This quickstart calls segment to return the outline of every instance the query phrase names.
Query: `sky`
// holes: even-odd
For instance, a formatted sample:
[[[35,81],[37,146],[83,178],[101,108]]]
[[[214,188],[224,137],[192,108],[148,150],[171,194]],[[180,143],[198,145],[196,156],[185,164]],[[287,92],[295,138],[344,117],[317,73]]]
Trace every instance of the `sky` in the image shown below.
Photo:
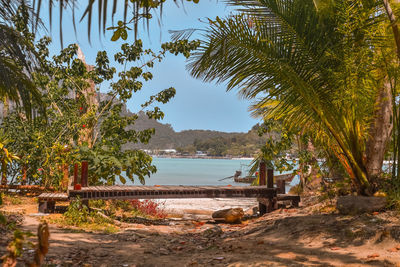
[[[153,80],[144,83],[141,91],[133,96],[127,103],[128,109],[133,112],[137,112],[140,108],[140,104],[144,103],[149,97],[166,88],[174,87],[178,93],[169,103],[159,106],[165,112],[165,118],[160,122],[171,124],[175,131],[194,129],[214,130],[228,132],[246,132],[260,120],[252,118],[248,109],[251,102],[238,96],[235,90],[227,92],[225,84],[206,83],[192,77],[186,69],[186,60],[183,55],[175,56],[169,53],[161,63],[156,63],[154,68],[150,70],[154,76]],[[185,1],[182,8],[182,1],[177,1],[179,7],[173,1],[169,0],[163,6],[162,22],[160,27],[156,14],[150,22],[150,32],[139,26],[139,37],[143,40],[144,48],[150,48],[154,51],[159,51],[161,43],[170,41],[168,30],[180,30],[190,28],[206,28],[206,18],[213,19],[217,16],[223,17],[232,12],[232,8],[226,6],[223,1],[211,0],[202,0],[197,4]],[[134,41],[134,32],[129,32],[128,41],[119,40],[115,42],[111,41],[112,32],[107,30],[105,35],[99,34],[98,27],[97,10],[95,9],[92,25],[91,43],[89,44],[87,32],[87,19],[77,23],[77,32],[74,32],[71,14],[67,11],[63,16],[63,41],[64,47],[72,43],[78,43],[84,53],[88,64],[94,64],[97,51],[106,50],[110,58],[119,50],[121,44]],[[49,29],[41,31],[40,35],[50,35],[54,41],[49,47],[51,54],[57,54],[61,48],[61,44],[59,36],[59,19],[58,6],[53,8],[53,22],[50,30],[47,6],[42,6],[41,15],[44,25]],[[78,21],[87,1],[82,1],[76,12]],[[118,7],[120,11],[115,16],[115,21],[122,18],[122,7]],[[107,27],[111,26],[111,15],[108,15]],[[107,86],[103,86],[99,89],[104,93],[108,90]],[[120,6],[124,2],[119,0]]]

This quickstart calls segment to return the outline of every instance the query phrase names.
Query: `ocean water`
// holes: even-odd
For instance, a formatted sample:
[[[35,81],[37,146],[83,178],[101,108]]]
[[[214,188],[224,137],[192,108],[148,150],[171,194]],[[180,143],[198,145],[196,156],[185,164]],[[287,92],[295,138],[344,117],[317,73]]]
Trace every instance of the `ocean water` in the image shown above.
[[[237,183],[234,182],[233,178],[220,181],[219,180],[229,176],[233,176],[237,170],[242,170],[242,176],[246,175],[246,169],[247,171],[252,160],[244,159],[199,159],[177,158],[157,158],[153,158],[153,163],[157,168],[157,172],[149,178],[146,177],[145,184],[148,185],[231,185],[244,186],[249,184]],[[134,183],[127,181],[127,184],[140,185],[140,182],[135,180]],[[279,174],[279,171],[274,174]],[[296,178],[292,181],[295,182]]]

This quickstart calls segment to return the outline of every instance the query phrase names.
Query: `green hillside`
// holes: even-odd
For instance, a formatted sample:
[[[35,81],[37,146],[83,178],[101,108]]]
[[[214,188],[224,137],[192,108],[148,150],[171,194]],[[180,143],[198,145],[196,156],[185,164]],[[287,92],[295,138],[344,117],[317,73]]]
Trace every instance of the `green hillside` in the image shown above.
[[[176,133],[170,124],[164,124],[152,119],[148,119],[142,111],[136,121],[134,128],[140,130],[151,128],[155,128],[155,134],[151,139],[149,144],[135,144],[134,147],[144,149],[154,150],[167,149],[175,149],[179,152],[185,154],[193,154],[197,151],[201,151],[205,152],[209,155],[216,156],[224,156],[228,155],[233,156],[252,156],[265,141],[265,137],[259,137],[257,131],[258,125],[256,125],[246,133],[230,133],[207,130],[185,130]],[[126,111],[126,115],[133,115],[128,111]]]

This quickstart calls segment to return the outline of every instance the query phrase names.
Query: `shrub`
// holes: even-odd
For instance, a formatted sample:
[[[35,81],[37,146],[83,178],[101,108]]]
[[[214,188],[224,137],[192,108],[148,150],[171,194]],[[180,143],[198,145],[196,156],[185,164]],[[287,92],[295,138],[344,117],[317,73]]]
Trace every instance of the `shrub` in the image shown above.
[[[77,226],[81,226],[85,224],[112,224],[112,221],[106,218],[101,216],[95,211],[90,211],[87,206],[82,204],[81,200],[78,198],[70,203],[67,210],[64,214],[63,217],[65,221],[65,224],[70,225]]]
[[[149,216],[157,218],[165,218],[168,216],[167,215],[163,207],[161,207],[160,203],[158,203],[152,200],[142,200],[144,201],[136,200],[130,200],[130,202],[133,208],[135,213],[138,213],[145,216]]]
[[[64,214],[63,216],[66,224],[71,225],[78,226],[88,222],[89,212],[88,208],[86,205],[82,205],[82,203],[80,199],[78,197],[78,199],[71,201],[70,205],[69,205],[67,210]]]

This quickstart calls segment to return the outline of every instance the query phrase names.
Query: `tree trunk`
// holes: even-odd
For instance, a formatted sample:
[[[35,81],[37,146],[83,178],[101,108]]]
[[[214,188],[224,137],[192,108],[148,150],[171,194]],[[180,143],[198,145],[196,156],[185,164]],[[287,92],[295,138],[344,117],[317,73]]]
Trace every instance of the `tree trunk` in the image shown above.
[[[78,95],[78,97],[84,97],[86,102],[87,107],[83,109],[82,116],[90,112],[96,113],[96,111],[99,105],[99,101],[97,99],[97,94],[95,84],[92,80],[88,80],[89,87],[82,90],[82,95]],[[94,125],[90,123],[87,125],[82,125],[82,129],[80,131],[79,137],[78,144],[82,144],[86,143],[90,149],[93,145]],[[85,56],[78,45],[78,50],[77,54],[78,58],[83,62],[88,72],[94,70],[94,66],[89,65],[86,63]]]
[[[387,146],[390,140],[393,126],[392,117],[393,108],[391,84],[388,77],[386,77],[381,88],[377,93],[374,108],[374,115],[369,132],[369,136],[366,147],[366,166],[368,178],[372,185],[372,191],[376,190],[376,181],[379,177],[382,171],[383,161]],[[361,193],[369,195],[374,193],[366,191]]]

